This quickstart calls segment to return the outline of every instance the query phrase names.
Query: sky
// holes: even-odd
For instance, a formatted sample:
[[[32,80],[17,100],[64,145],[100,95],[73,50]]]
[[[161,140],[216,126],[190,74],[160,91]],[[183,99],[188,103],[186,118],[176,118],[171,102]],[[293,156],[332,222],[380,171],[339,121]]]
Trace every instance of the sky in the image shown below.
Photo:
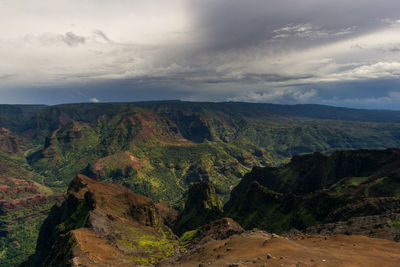
[[[0,103],[6,104],[27,103],[53,104],[79,102],[108,102],[177,99],[189,101],[236,101],[290,104],[312,103],[359,108],[400,109],[400,1],[392,0],[334,0],[143,0],[0,0]]]

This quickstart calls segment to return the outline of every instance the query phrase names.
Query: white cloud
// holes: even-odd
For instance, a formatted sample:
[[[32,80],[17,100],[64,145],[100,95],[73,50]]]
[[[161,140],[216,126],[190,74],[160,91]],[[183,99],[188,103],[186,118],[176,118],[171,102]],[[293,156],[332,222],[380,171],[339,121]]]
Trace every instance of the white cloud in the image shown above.
[[[89,102],[95,103],[99,103],[100,101],[98,98],[94,97],[89,99],[91,101]]]
[[[316,39],[334,37],[348,35],[355,31],[355,27],[348,27],[333,31],[334,30],[324,30],[319,27],[315,27],[310,23],[305,24],[300,24],[296,25],[290,24],[278,29],[277,29],[272,32],[276,35],[272,36],[274,40],[282,39],[286,39],[290,37],[294,37],[312,39]]]
[[[400,77],[400,62],[379,62],[374,64],[368,65],[364,65],[350,70],[350,71],[338,74],[343,79],[363,79],[386,78],[396,78]]]
[[[0,80],[0,88],[21,87],[32,85],[60,85],[79,82],[86,82],[100,79],[124,77],[128,73],[133,77],[140,75],[151,76],[156,75],[158,71],[168,69],[172,63],[165,64],[162,59],[171,54],[170,50],[177,52],[174,48],[186,45],[189,41],[186,32],[190,31],[191,23],[187,13],[184,0],[170,0],[166,2],[152,1],[134,1],[118,0],[114,1],[96,0],[79,1],[73,0],[63,0],[57,1],[45,0],[33,3],[29,1],[17,0],[13,1],[0,2],[0,24],[13,26],[0,28],[0,73],[8,73],[10,78],[6,80]]]
[[[396,16],[378,20],[392,9],[386,5],[378,5],[384,10],[379,13],[358,1],[350,3],[343,1],[303,1],[295,6],[284,1],[223,1],[169,0],[165,1],[149,0],[85,0],[45,0],[39,1],[15,0],[11,1],[0,1],[0,24],[6,27],[0,27],[0,91],[18,88],[88,84],[117,79],[149,80],[155,88],[165,87],[172,79],[174,90],[189,92],[184,97],[211,97],[241,101],[292,101],[304,103],[317,99],[318,92],[314,89],[302,90],[297,88],[315,88],[315,84],[327,82],[354,81],[369,79],[396,78],[400,75],[400,55],[397,50],[400,45],[400,25]],[[338,22],[336,14],[361,9],[357,16],[346,16]],[[200,87],[205,93],[198,93]],[[104,100],[102,96],[94,93],[98,97]]]
[[[267,92],[249,92],[248,94],[229,98],[228,101],[234,101],[257,102],[263,102],[280,103],[284,102],[287,103],[291,102],[302,103],[306,103],[311,100],[317,96],[317,92],[315,89],[303,90],[292,88],[281,88],[277,89],[274,89]]]

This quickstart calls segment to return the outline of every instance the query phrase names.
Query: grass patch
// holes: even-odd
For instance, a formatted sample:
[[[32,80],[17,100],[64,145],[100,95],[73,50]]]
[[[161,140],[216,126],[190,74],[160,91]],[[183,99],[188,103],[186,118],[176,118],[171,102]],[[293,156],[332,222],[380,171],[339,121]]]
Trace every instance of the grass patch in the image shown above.
[[[195,229],[195,230],[188,231],[183,234],[179,239],[179,242],[181,246],[185,247],[196,237],[200,234],[200,230],[199,229]]]

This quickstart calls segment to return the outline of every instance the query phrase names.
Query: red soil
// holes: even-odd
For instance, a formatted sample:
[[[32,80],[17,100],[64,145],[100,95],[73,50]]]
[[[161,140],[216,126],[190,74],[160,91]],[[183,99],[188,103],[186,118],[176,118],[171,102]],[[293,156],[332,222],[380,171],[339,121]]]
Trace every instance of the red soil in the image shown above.
[[[374,266],[396,267],[400,266],[400,243],[383,239],[365,237],[363,236],[348,236],[344,235],[330,236],[301,236],[295,239],[291,239],[269,234],[259,231],[254,231],[232,236],[226,240],[213,240],[184,255],[181,259],[170,262],[162,262],[159,266],[255,266],[311,266],[328,266],[337,267]]]

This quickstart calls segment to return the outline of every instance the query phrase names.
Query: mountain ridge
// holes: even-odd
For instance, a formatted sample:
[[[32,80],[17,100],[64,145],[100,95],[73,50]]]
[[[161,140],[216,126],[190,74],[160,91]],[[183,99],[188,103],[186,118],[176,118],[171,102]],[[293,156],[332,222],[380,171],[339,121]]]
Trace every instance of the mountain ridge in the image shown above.
[[[102,181],[123,185],[136,193],[143,194],[157,202],[162,201],[179,210],[183,209],[184,195],[193,183],[210,182],[223,203],[228,201],[231,191],[253,167],[278,166],[287,162],[293,155],[318,151],[322,152],[346,149],[400,147],[400,123],[395,123],[398,111],[380,112],[378,118],[365,111],[315,106],[291,106],[267,104],[237,103],[216,103],[169,101],[154,102],[79,104],[70,104],[50,106],[16,106],[4,105],[0,107],[0,125],[6,134],[0,135],[0,176],[4,176],[0,186],[8,188],[3,200],[16,203],[13,198],[32,198],[32,192],[62,194],[66,191],[71,179],[81,172]],[[0,237],[0,254],[4,252],[7,258],[20,259],[30,253],[20,253],[18,257],[8,256],[22,250],[11,244],[15,241],[31,245],[37,233],[32,228],[38,229],[53,202],[47,202],[41,210],[21,209],[0,218],[0,223],[8,229],[15,218],[28,218],[27,214],[41,214],[34,223],[20,220],[15,230],[5,237]],[[336,184],[335,192],[344,191],[351,184],[360,184],[365,180],[361,177]],[[22,189],[9,179],[22,179],[28,186]],[[333,120],[340,109],[342,114],[339,120]],[[373,187],[371,194],[386,188]],[[311,118],[325,113],[326,119]],[[174,211],[166,208],[166,212],[174,218]],[[18,234],[18,228],[25,232],[23,236]],[[26,245],[27,251],[32,251],[33,247]]]
[[[125,187],[96,181],[83,175],[77,175],[71,183],[65,201],[59,206],[54,207],[42,226],[36,248],[36,252],[23,266],[114,266],[118,266],[150,264],[171,254],[175,253],[177,245],[177,239],[169,228],[165,226],[151,199],[133,193]]]
[[[295,228],[302,230],[311,226],[348,220],[354,217],[400,213],[400,190],[398,190],[400,181],[400,149],[389,149],[385,150],[362,150],[338,151],[328,156],[318,153],[297,156],[293,157],[290,163],[277,167],[256,167],[242,179],[238,186],[233,189],[230,200],[224,207],[225,215],[234,219],[247,229],[254,227],[280,233]]]

